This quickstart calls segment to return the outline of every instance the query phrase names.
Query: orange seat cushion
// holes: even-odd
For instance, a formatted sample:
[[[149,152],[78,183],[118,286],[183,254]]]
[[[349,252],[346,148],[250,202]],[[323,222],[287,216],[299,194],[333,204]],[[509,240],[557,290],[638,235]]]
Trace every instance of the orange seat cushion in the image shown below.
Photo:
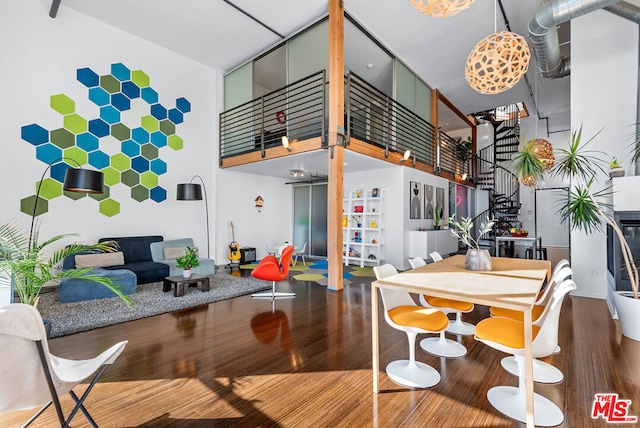
[[[516,349],[524,349],[524,323],[507,318],[488,318],[479,322],[476,326],[475,331],[475,335],[477,339],[495,342],[508,347]],[[532,326],[532,339],[535,339],[540,329],[538,326]]]
[[[490,312],[491,316],[496,317],[501,317],[508,318],[522,322],[524,322],[524,313],[521,311],[512,310],[498,307],[490,307]],[[536,321],[540,317],[544,310],[544,306],[540,305],[535,305],[532,310],[532,321]]]
[[[389,318],[395,323],[402,326],[416,327],[427,331],[438,332],[446,329],[449,325],[449,321],[446,315],[442,312],[436,309],[420,307],[421,306],[399,306],[388,311]]]
[[[428,304],[434,307],[447,308],[455,309],[457,311],[463,312],[467,312],[472,311],[474,307],[473,303],[465,302],[454,300],[436,297],[424,295],[424,297]]]

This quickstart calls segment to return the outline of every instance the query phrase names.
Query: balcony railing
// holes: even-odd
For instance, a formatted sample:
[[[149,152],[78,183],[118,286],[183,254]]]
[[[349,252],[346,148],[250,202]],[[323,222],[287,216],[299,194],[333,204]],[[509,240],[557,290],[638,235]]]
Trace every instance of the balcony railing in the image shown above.
[[[384,157],[388,157],[390,152],[403,153],[407,150],[411,151],[411,164],[419,163],[432,167],[435,173],[444,172],[461,176],[466,173],[470,179],[470,155],[461,153],[460,143],[443,132],[437,133],[433,125],[369,84],[352,72],[345,77],[345,127],[348,140],[355,139],[384,150]],[[325,71],[321,71],[220,114],[220,163],[226,158],[259,151],[264,158],[266,149],[280,145],[282,137],[286,135],[290,141],[320,137],[326,143],[327,125],[326,92],[327,84]],[[436,135],[440,135],[438,146]]]

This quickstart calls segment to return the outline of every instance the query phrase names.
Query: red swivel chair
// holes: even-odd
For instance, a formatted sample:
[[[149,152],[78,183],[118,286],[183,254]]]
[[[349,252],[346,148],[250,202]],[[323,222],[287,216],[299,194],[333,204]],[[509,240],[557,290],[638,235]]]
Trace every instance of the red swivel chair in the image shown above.
[[[279,260],[272,256],[267,256],[261,260],[251,273],[253,277],[262,280],[272,281],[273,284],[271,292],[267,292],[252,294],[252,297],[268,297],[272,299],[280,297],[295,297],[295,293],[287,292],[275,292],[276,282],[287,278],[294,249],[294,245],[291,245],[282,250],[280,260]]]

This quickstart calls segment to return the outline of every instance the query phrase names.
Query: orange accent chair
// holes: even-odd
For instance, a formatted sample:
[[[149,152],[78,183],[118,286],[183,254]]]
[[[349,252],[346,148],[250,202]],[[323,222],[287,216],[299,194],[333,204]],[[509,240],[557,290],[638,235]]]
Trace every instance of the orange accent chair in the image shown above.
[[[294,249],[293,244],[283,249],[279,260],[273,256],[267,256],[261,260],[258,264],[252,271],[252,276],[258,279],[263,280],[272,281],[272,291],[260,293],[252,294],[252,297],[267,297],[273,299],[281,297],[285,297],[290,298],[295,297],[295,293],[289,292],[275,292],[276,282],[283,280],[288,276]]]

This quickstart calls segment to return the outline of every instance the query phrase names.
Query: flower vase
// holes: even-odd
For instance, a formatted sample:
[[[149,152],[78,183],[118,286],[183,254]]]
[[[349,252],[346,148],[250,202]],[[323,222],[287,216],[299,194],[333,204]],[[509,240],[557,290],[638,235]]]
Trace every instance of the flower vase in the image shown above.
[[[191,269],[184,269],[182,273],[183,278],[187,279],[190,278],[191,278],[192,273]]]
[[[474,248],[469,248],[465,256],[464,266],[466,270],[479,271],[490,271],[492,268],[492,263],[490,254],[487,249],[483,249],[479,250]]]

